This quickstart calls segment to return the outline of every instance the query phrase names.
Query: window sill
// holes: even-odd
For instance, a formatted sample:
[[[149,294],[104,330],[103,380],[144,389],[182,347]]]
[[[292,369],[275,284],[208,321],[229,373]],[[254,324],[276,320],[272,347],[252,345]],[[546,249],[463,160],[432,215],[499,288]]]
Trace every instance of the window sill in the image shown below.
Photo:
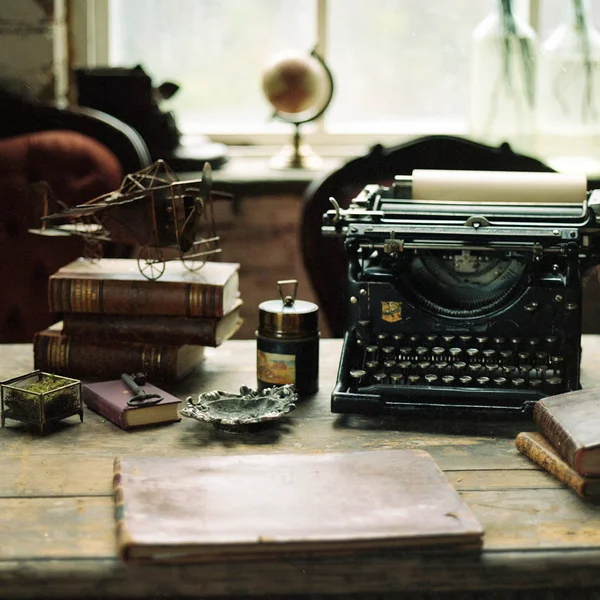
[[[229,146],[229,161],[222,167],[212,172],[216,189],[239,196],[255,196],[285,194],[300,195],[312,181],[320,179],[353,158],[366,154],[369,148],[356,146],[336,147],[331,146],[314,148],[322,159],[322,166],[318,169],[302,169],[298,168],[276,169],[270,166],[270,161],[282,148],[274,146]],[[547,158],[543,160],[550,166],[560,172],[587,172],[589,189],[600,188],[600,163],[594,160],[571,158],[567,160]],[[195,178],[200,176],[199,171],[183,171],[179,173],[182,178]]]

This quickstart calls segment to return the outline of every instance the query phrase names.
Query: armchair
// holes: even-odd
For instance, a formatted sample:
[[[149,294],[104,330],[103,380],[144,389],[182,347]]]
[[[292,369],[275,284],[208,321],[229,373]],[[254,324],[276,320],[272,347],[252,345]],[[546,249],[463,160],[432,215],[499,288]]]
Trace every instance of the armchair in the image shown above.
[[[31,341],[35,332],[48,326],[57,318],[48,312],[47,288],[48,277],[60,267],[81,255],[84,248],[79,238],[38,236],[29,232],[28,228],[40,226],[36,202],[30,190],[31,183],[42,180],[48,182],[59,199],[69,205],[78,204],[119,187],[122,178],[125,173],[137,170],[151,162],[145,143],[134,130],[111,117],[106,117],[97,111],[64,110],[32,104],[5,93],[0,93],[0,113],[3,117],[0,127],[0,285],[0,343]],[[107,255],[127,256],[129,248],[114,247],[105,249]]]

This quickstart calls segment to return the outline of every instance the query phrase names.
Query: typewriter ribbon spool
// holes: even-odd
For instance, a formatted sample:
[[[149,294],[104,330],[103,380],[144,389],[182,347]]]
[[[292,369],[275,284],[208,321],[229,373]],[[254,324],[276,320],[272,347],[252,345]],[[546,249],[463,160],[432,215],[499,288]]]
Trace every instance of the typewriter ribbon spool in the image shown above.
[[[319,341],[318,316],[318,306],[311,302],[296,299],[298,281],[294,280],[279,280],[278,283],[281,299],[268,300],[259,304],[259,325],[256,332],[257,342],[257,375],[258,389],[279,385],[294,384],[299,395],[315,393],[318,387]],[[284,295],[284,286],[292,285],[292,295]]]

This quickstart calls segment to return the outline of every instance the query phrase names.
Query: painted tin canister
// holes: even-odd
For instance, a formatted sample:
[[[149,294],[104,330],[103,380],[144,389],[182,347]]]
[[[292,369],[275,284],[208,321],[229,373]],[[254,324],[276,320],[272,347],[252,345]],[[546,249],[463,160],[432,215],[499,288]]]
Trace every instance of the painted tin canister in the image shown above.
[[[278,282],[281,298],[262,302],[259,306],[259,324],[256,332],[257,344],[257,381],[259,390],[278,385],[294,384],[300,396],[313,393],[318,390],[319,345],[318,306],[312,302],[296,300],[297,280],[283,280]],[[284,295],[282,287],[288,283],[294,286],[292,295]]]

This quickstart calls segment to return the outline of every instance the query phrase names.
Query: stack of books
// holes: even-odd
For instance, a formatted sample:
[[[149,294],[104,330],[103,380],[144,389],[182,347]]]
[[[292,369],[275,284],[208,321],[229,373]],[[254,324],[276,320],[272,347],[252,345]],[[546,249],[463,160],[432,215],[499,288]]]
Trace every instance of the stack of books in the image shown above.
[[[85,380],[118,379],[122,373],[144,372],[150,381],[176,380],[186,375],[203,360],[205,346],[217,346],[234,334],[241,324],[240,309],[242,302],[239,291],[239,263],[207,262],[199,271],[190,271],[180,260],[166,261],[164,272],[158,280],[148,280],[140,273],[136,259],[102,259],[96,262],[79,259],[57,270],[49,279],[49,309],[63,320],[57,325],[36,333],[34,340],[34,365],[43,371]]]
[[[516,442],[518,450],[546,471],[571,488],[584,498],[592,500],[600,500],[600,388],[592,388],[548,397],[535,403],[533,416],[541,432],[522,432],[517,435]]]

